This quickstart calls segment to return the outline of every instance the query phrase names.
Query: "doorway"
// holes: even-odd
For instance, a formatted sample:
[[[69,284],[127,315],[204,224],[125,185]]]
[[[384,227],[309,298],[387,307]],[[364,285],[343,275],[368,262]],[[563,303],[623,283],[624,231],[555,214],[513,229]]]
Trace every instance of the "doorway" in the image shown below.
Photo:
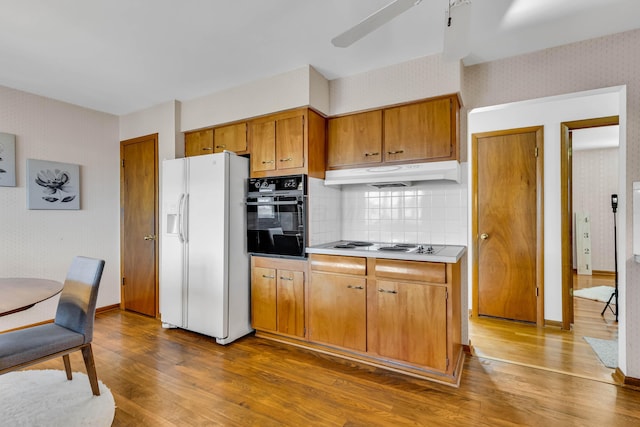
[[[157,158],[158,134],[153,134],[120,142],[121,162],[121,308],[157,318],[159,314],[158,301],[158,243],[156,237],[158,233],[158,165]]]
[[[472,199],[472,240],[474,259],[472,270],[472,313],[473,317],[484,316],[534,323],[541,326],[544,321],[543,282],[543,127],[532,127],[472,134],[472,174],[473,178]]]
[[[561,123],[561,222],[562,226],[561,231],[562,238],[561,243],[562,265],[562,328],[569,331],[575,320],[574,310],[573,289],[574,278],[573,273],[574,259],[573,232],[573,202],[572,198],[573,188],[572,131],[576,130],[618,125],[620,116],[610,116],[606,117],[565,122]]]

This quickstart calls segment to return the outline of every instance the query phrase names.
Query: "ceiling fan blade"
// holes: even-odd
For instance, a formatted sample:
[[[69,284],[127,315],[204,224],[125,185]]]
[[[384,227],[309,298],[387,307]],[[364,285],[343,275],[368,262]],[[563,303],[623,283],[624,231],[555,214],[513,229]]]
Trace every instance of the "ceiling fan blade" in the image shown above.
[[[395,0],[372,14],[356,25],[332,39],[332,44],[337,47],[347,47],[388,22],[409,9],[423,1],[421,0]]]

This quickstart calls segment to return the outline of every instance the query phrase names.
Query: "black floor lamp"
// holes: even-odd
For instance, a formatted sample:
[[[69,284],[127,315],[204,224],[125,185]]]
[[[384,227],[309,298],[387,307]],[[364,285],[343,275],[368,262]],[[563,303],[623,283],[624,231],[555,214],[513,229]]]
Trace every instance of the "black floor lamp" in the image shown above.
[[[601,314],[603,316],[607,308],[609,308],[615,316],[615,321],[618,322],[618,280],[617,257],[617,243],[616,220],[616,214],[618,202],[617,194],[611,194],[611,201],[614,219],[614,261],[615,269],[614,290],[610,297]],[[615,297],[615,301],[613,305],[615,305],[615,311],[612,307],[612,301]]]

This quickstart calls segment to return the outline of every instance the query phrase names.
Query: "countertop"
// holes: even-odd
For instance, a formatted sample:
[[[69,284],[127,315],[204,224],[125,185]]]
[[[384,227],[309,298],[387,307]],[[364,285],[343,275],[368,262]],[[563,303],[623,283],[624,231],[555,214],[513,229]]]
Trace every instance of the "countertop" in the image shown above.
[[[306,248],[306,253],[311,254],[318,254],[365,257],[431,262],[446,263],[457,263],[464,254],[466,250],[466,246],[447,245],[438,245],[434,244],[433,247],[438,249],[436,253],[432,254],[424,253],[419,253],[415,249],[407,252],[389,252],[376,250],[381,246],[391,246],[394,244],[380,243],[375,243],[371,246],[357,246],[353,248],[335,248],[336,245],[348,243],[345,241],[338,241],[312,246]],[[429,244],[415,244],[418,246],[429,247]]]

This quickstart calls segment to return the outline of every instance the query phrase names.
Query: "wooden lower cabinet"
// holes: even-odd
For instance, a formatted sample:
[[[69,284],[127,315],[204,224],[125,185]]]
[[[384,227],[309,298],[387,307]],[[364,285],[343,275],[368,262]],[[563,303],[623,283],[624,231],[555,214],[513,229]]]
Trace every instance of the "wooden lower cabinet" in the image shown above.
[[[252,257],[252,309],[253,323],[257,335],[370,365],[454,386],[458,386],[464,357],[461,342],[460,262],[453,264],[316,254],[310,254],[308,265],[310,282],[302,284],[306,305],[296,290],[287,297],[287,286],[296,280],[283,281],[279,278],[297,270],[276,259]],[[306,314],[306,335],[291,332],[291,325],[298,325],[305,320],[301,312]]]
[[[366,347],[366,279],[362,277],[343,275],[312,271],[309,292],[309,339],[312,341],[364,352]]]
[[[305,337],[305,289],[306,261],[279,259],[253,256],[251,260],[251,309],[252,325],[254,329],[275,332],[296,337]]]

